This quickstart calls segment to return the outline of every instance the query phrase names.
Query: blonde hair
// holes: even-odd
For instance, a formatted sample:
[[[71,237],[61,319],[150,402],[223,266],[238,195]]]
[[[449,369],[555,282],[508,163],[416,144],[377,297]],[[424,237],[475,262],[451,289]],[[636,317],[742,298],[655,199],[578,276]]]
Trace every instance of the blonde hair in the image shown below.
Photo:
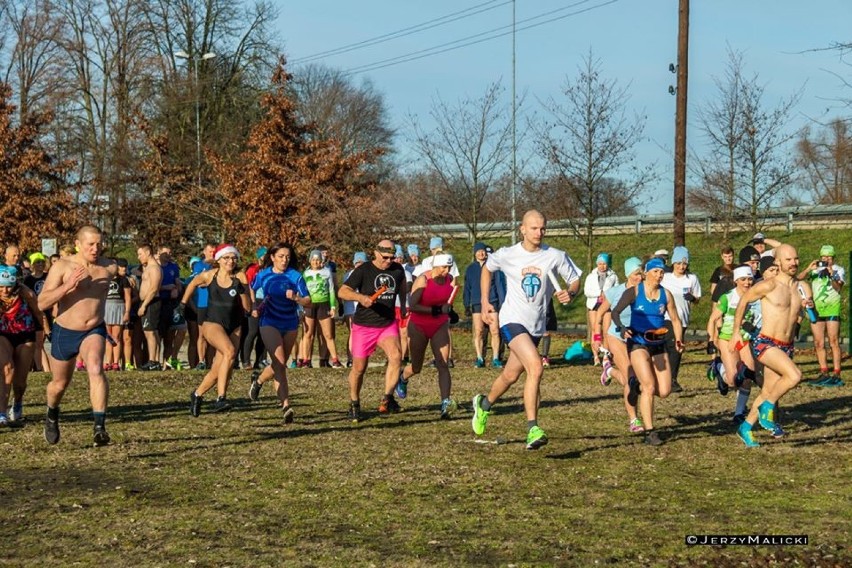
[[[65,258],[73,255],[77,252],[75,245],[67,244],[60,247],[59,252],[60,258]]]

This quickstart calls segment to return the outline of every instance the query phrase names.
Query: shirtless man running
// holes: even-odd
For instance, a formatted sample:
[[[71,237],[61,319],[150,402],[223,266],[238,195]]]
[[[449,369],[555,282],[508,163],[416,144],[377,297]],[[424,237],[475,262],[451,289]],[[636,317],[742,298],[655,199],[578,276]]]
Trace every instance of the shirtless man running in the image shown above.
[[[93,226],[83,226],[76,234],[77,253],[53,263],[38,299],[38,306],[43,312],[58,304],[58,314],[52,329],[50,364],[52,379],[46,388],[47,414],[44,429],[45,440],[52,445],[58,443],[60,438],[59,421],[59,405],[73,375],[77,354],[81,356],[87,369],[94,422],[94,445],[101,446],[108,444],[110,439],[105,427],[105,420],[108,397],[108,381],[102,370],[107,332],[104,320],[105,306],[109,283],[117,273],[117,266],[114,261],[100,257],[102,238],[100,230]]]
[[[761,391],[745,420],[738,429],[738,435],[748,447],[758,447],[759,443],[754,438],[752,428],[757,422],[776,437],[783,437],[783,431],[775,421],[775,409],[777,401],[801,382],[802,374],[792,360],[794,349],[794,328],[803,307],[813,307],[812,293],[808,283],[797,281],[799,262],[798,253],[794,247],[784,244],[775,248],[775,261],[779,268],[778,276],[754,285],[743,296],[735,314],[732,337],[729,344],[733,350],[737,344],[742,344],[741,327],[746,309],[751,302],[761,301],[762,325],[760,334],[749,342],[754,358],[764,364],[764,381]]]

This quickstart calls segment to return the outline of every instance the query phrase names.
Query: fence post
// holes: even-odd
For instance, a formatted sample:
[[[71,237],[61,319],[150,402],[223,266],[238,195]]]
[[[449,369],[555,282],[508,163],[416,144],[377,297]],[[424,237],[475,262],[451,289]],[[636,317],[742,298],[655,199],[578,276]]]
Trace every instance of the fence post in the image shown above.
[[[635,226],[635,230],[636,234],[640,234],[641,232],[642,227],[642,223],[641,219],[637,219],[636,222]]]
[[[787,235],[792,234],[793,230],[793,214],[792,212],[788,212],[787,221]]]
[[[705,218],[705,233],[707,237],[711,236],[711,219],[712,218],[709,217]]]

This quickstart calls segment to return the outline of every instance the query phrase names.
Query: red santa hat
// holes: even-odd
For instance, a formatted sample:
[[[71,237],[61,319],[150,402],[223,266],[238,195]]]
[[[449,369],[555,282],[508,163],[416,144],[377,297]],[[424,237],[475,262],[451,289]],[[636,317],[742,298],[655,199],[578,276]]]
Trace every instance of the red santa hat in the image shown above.
[[[233,245],[224,243],[217,246],[215,250],[214,256],[214,260],[218,261],[224,256],[228,254],[234,254],[239,259],[239,254],[237,250]]]

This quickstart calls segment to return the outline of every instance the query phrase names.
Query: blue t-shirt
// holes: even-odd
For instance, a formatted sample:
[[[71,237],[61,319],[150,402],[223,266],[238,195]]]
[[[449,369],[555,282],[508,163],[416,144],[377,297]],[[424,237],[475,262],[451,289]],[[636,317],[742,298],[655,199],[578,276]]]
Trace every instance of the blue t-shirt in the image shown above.
[[[645,294],[645,285],[643,281],[636,288],[636,298],[631,307],[630,322],[629,326],[633,333],[633,339],[636,343],[645,344],[655,343],[645,339],[644,332],[664,327],[668,301],[666,290],[663,286],[659,288],[659,299],[650,301]]]
[[[193,300],[196,308],[206,308],[208,304],[208,297],[209,293],[207,287],[198,286],[194,291],[193,296]],[[191,279],[203,272],[212,268],[211,265],[203,261],[198,261],[193,264],[191,275]]]
[[[623,294],[627,288],[626,283],[621,283],[604,291],[605,296],[610,305],[611,309],[615,307]],[[625,341],[617,330],[617,326],[615,322],[611,320],[607,333],[611,336],[623,342]],[[630,321],[631,315],[631,307],[629,306],[622,311],[623,321]]]
[[[270,326],[282,331],[292,331],[298,329],[299,322],[298,313],[298,303],[286,297],[286,291],[291,290],[296,292],[301,296],[308,296],[309,292],[304,279],[299,271],[289,267],[282,273],[275,273],[271,266],[260,271],[252,284],[252,289],[256,292],[262,292],[263,299],[259,323],[261,327]]]
[[[161,267],[162,271],[162,278],[161,287],[176,284],[180,275],[180,269],[178,265],[172,261]],[[166,300],[171,299],[171,290],[161,290],[159,294],[161,299]]]

